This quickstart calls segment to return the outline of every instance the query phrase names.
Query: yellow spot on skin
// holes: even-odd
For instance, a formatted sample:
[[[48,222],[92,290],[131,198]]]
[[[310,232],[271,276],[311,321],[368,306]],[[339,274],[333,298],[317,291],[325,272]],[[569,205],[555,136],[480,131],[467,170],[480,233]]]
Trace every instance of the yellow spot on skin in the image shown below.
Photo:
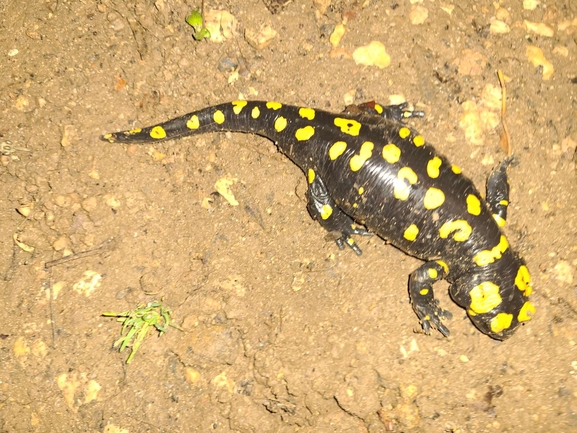
[[[253,119],[257,119],[260,115],[260,110],[258,106],[254,106],[251,112],[251,116]]]
[[[328,154],[329,154],[329,158],[334,161],[335,160],[340,156],[343,154],[347,147],[347,143],[343,141],[336,141],[330,148]]]
[[[306,108],[304,107],[299,109],[299,115],[303,118],[305,118],[309,120],[313,120],[315,116],[315,110],[311,108]]]
[[[530,296],[532,292],[532,286],[531,277],[527,267],[525,265],[521,265],[518,270],[517,274],[515,278],[515,284],[518,289],[523,292],[524,296]]]
[[[224,123],[225,119],[224,113],[220,110],[217,110],[213,115],[213,117],[214,121],[218,124],[220,124]]]
[[[287,124],[287,119],[281,116],[280,116],[275,120],[274,127],[277,132],[281,132],[282,131],[286,128]]]
[[[423,296],[427,295],[429,293],[429,289],[425,288],[419,291],[419,294]]]
[[[269,109],[274,110],[278,110],[282,107],[282,103],[270,101],[266,103],[266,107]]]
[[[455,220],[444,223],[439,230],[439,234],[441,238],[448,238],[449,235],[454,232],[453,240],[457,242],[463,242],[467,240],[470,236],[472,232],[472,228],[466,220]]]
[[[355,202],[353,205],[353,208],[357,208],[358,206],[357,202],[356,204]]]
[[[494,247],[490,250],[483,250],[478,253],[472,258],[476,265],[482,267],[490,264],[501,258],[503,253],[507,250],[509,245],[507,240],[505,236],[501,234],[499,243]]]
[[[234,101],[231,103],[233,106],[233,112],[238,115],[239,114],[241,113],[242,109],[246,106],[248,102],[243,100],[238,100],[240,101]]]
[[[506,313],[499,313],[490,321],[490,325],[491,329],[494,333],[499,333],[506,329],[510,327],[513,319],[513,315]]]
[[[444,270],[446,274],[450,271],[449,270],[448,266],[444,261],[438,260],[435,262],[440,265]]]
[[[384,110],[382,106],[379,104],[375,103],[374,108],[374,109],[378,114],[382,114]]]
[[[360,132],[361,125],[362,124],[355,120],[336,117],[334,121],[335,126],[339,127],[343,133],[353,136],[358,136]]]
[[[432,268],[429,268],[428,271],[429,277],[432,279],[436,279],[438,277],[438,273],[436,269]]]
[[[500,215],[496,214],[492,214],[493,219],[494,219],[499,227],[504,227],[506,224],[506,220],[503,219]]]
[[[460,167],[456,165],[452,165],[451,169],[453,172],[453,173],[457,174],[461,174],[462,171]]]
[[[520,322],[523,322],[531,320],[532,316],[534,315],[536,310],[534,306],[531,302],[528,301],[524,303],[524,304],[520,310],[517,320]]]
[[[481,203],[479,199],[479,198],[472,194],[469,194],[466,199],[467,206],[467,210],[469,214],[477,216],[480,215],[481,211]]]
[[[443,192],[439,189],[432,187],[426,191],[424,199],[424,207],[429,210],[435,209],[439,207],[443,204],[445,200],[445,196]]]
[[[307,175],[309,185],[310,184],[312,184],[315,178],[315,173],[313,169],[309,169]]]
[[[499,293],[499,286],[489,281],[486,281],[474,287],[469,293],[471,298],[470,309],[478,314],[488,313],[502,303],[502,299]]]
[[[501,200],[499,203],[499,205],[504,206],[508,206],[509,204],[508,200]]]
[[[361,195],[365,192],[365,191],[364,187],[360,187],[358,190],[358,194]]]
[[[322,219],[325,220],[326,220],[332,215],[333,209],[330,205],[326,204],[325,205],[324,204],[320,213]]]
[[[419,135],[418,135],[414,137],[413,142],[416,147],[420,147],[424,145],[425,143],[425,141],[423,137]]]
[[[295,136],[298,141],[305,141],[309,139],[314,135],[315,131],[314,127],[309,125],[302,128],[300,128],[295,132]]]
[[[152,128],[150,132],[150,136],[155,139],[162,139],[166,137],[166,133],[164,129],[160,126],[156,126]]]
[[[394,144],[390,143],[392,144],[388,144],[383,147],[382,155],[383,157],[388,163],[393,164],[399,161],[401,155],[401,151],[399,147]]]
[[[427,174],[432,178],[436,178],[439,176],[440,172],[440,167],[442,163],[442,160],[438,157],[436,156],[427,162]]]
[[[404,127],[402,127],[401,129],[400,127],[399,133],[398,131],[399,136],[403,139],[407,138],[410,134],[410,130],[408,128]]]
[[[143,130],[140,128],[135,128],[137,129],[132,129],[127,132],[128,135],[134,135],[139,133]]]
[[[193,115],[187,122],[186,124],[187,128],[191,129],[192,130],[198,129],[200,125],[198,116],[197,115]]]
[[[409,196],[411,188],[410,185],[414,184],[418,181],[418,177],[414,171],[409,167],[402,167],[399,171],[394,186],[394,198],[401,200],[406,200]]]
[[[358,155],[354,155],[350,160],[350,167],[352,171],[358,171],[371,156],[372,156],[372,152],[374,148],[374,143],[367,141],[362,144]]]
[[[414,241],[416,238],[419,232],[418,228],[415,224],[411,224],[404,232],[403,237],[404,235],[404,238],[410,241]]]

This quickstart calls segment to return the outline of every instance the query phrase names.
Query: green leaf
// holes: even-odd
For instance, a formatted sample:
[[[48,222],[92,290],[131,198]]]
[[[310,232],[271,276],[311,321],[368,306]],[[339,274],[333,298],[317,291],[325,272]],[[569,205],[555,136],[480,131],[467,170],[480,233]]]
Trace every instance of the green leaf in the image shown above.
[[[122,322],[121,333],[121,337],[114,343],[113,348],[120,346],[119,351],[122,352],[126,347],[131,346],[132,350],[126,362],[130,363],[146,337],[150,328],[153,327],[159,332],[160,337],[167,329],[170,325],[180,330],[181,328],[170,323],[171,308],[166,307],[160,302],[154,301],[147,304],[138,305],[135,309],[119,313],[109,312],[101,314],[106,317],[116,317],[118,322]]]
[[[206,38],[210,38],[210,33],[208,29],[204,27],[203,21],[203,17],[201,11],[193,10],[190,14],[185,20],[193,29],[193,37],[196,41],[200,41]]]

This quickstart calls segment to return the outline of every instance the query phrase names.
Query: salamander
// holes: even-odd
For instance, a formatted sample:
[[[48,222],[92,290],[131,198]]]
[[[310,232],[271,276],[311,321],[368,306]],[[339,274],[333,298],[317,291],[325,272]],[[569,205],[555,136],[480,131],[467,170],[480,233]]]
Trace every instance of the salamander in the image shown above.
[[[404,119],[422,117],[424,113],[407,109],[407,104],[385,106],[372,102],[348,107],[338,114],[316,109],[271,102],[241,100],[209,107],[148,127],[102,135],[101,139],[113,143],[147,143],[212,132],[227,131],[250,133],[266,137],[304,172],[308,181],[307,208],[311,215],[325,229],[335,235],[338,248],[350,247],[358,256],[362,252],[352,236],[376,234],[406,253],[425,262],[409,276],[408,289],[411,304],[425,333],[429,334],[433,327],[446,337],[451,333],[442,321],[451,318],[450,313],[440,307],[432,285],[443,278],[450,283],[449,293],[456,304],[463,308],[474,325],[483,333],[497,340],[504,340],[535,314],[535,308],[529,299],[532,289],[531,276],[525,263],[511,247],[502,229],[506,221],[510,193],[506,170],[512,158],[506,158],[491,173],[487,182],[486,199],[481,195],[470,179],[438,152],[417,132],[407,126]]]

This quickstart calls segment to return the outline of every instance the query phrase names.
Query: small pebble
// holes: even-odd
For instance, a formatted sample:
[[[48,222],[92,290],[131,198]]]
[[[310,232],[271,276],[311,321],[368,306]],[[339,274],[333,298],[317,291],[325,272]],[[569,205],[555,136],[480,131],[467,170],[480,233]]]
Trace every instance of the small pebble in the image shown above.
[[[540,1],[538,0],[523,0],[523,8],[526,10],[533,10],[537,8],[540,3]]]
[[[89,197],[82,201],[81,205],[84,210],[90,213],[91,212],[97,207],[97,202],[96,197]]]
[[[66,207],[70,206],[71,202],[71,198],[68,196],[67,196],[60,195],[55,197],[55,204],[60,207]]]
[[[191,367],[187,367],[185,371],[185,378],[188,383],[195,384],[201,379],[201,373],[197,370]]]
[[[425,7],[418,5],[413,8],[409,14],[409,19],[412,25],[420,25],[424,23],[428,17],[428,9]]]
[[[359,64],[367,66],[376,66],[382,69],[389,66],[391,61],[390,57],[387,53],[384,45],[378,41],[372,41],[367,45],[359,47],[353,52],[353,58],[356,64]]]
[[[30,111],[30,99],[23,95],[19,95],[15,100],[14,102],[14,106],[17,110],[25,112]]]
[[[268,46],[277,35],[277,33],[271,26],[267,25],[262,27],[257,31],[249,29],[245,29],[245,39],[254,49],[261,50]]]
[[[124,29],[125,25],[124,21],[120,15],[115,12],[111,12],[107,15],[107,19],[110,23],[110,26],[114,31],[118,32]]]
[[[569,262],[564,260],[560,260],[553,268],[555,274],[555,278],[559,281],[568,285],[572,284],[574,280],[573,275],[573,269]]]
[[[75,127],[72,125],[64,125],[62,132],[62,137],[60,142],[61,146],[66,147],[71,146],[72,142],[75,137]]]
[[[342,23],[340,23],[336,25],[334,30],[330,36],[329,40],[331,44],[333,47],[337,47],[340,43],[340,42],[346,31],[345,25]]]
[[[121,202],[115,197],[111,195],[106,195],[104,198],[106,205],[114,209],[118,209],[121,205]]]
[[[533,65],[535,67],[542,67],[542,76],[543,80],[549,80],[554,72],[554,68],[552,63],[548,60],[545,57],[542,50],[538,47],[530,45],[526,47],[526,55],[528,59]]]
[[[524,24],[527,30],[529,31],[545,37],[554,37],[554,29],[546,24],[544,23],[540,23],[524,20]]]
[[[65,236],[61,236],[55,241],[54,241],[52,245],[54,250],[56,251],[60,251],[64,250],[67,246],[68,242],[67,238]]]
[[[502,21],[497,19],[493,19],[491,22],[489,30],[491,34],[505,34],[510,32],[511,30],[509,26],[509,25]]]
[[[33,205],[28,205],[30,206],[23,206],[16,209],[19,214],[25,217],[28,217],[32,211]]]

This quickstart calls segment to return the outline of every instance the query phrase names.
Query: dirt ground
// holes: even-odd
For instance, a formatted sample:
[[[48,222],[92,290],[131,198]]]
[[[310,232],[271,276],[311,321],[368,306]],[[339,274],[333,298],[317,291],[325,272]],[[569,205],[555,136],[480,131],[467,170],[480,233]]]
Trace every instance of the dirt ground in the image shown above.
[[[195,41],[184,17],[201,2],[170,0],[31,0],[4,0],[0,5],[0,162],[0,432],[577,432],[577,194],[575,147],[577,140],[577,7],[575,0],[507,1],[327,1],[295,0],[273,14],[261,0],[204,2],[205,11],[229,11],[237,26],[221,42]],[[409,122],[483,189],[487,174],[505,155],[499,143],[499,107],[488,95],[500,94],[497,69],[506,75],[508,125],[517,164],[509,170],[512,189],[507,236],[526,260],[533,276],[536,316],[508,340],[499,343],[478,332],[447,294],[444,281],[435,287],[443,306],[453,313],[450,338],[423,334],[408,301],[407,276],[421,263],[375,237],[357,239],[364,255],[339,250],[306,211],[304,175],[263,138],[242,134],[219,133],[138,147],[100,142],[100,134],[156,123],[206,106],[241,98],[277,101],[339,111],[348,103],[402,97],[427,113],[426,118]],[[151,333],[129,365],[125,363],[130,350],[120,353],[111,346],[120,337],[120,324],[101,313],[126,311],[142,303],[162,299],[184,331],[172,328],[159,339]],[[392,62],[385,68],[356,64],[350,53],[372,41],[382,42]],[[260,32],[268,26],[278,33],[264,48],[249,45],[250,31]],[[233,179],[230,188],[240,205],[232,206],[215,190],[217,180]],[[337,47],[328,38],[344,19],[346,31]]]

